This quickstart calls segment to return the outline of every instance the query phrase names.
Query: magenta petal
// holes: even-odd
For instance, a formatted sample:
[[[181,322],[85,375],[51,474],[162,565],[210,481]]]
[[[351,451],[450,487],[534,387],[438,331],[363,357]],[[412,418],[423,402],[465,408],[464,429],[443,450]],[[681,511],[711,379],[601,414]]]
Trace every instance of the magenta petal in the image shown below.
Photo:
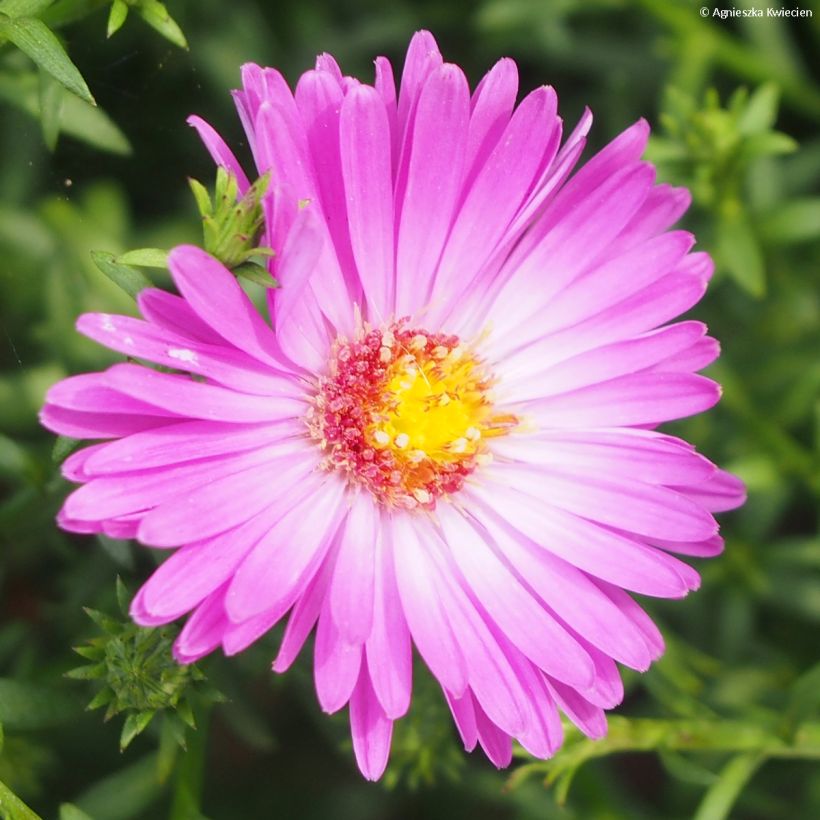
[[[373,781],[378,780],[383,773],[389,756],[393,722],[385,714],[373,690],[370,680],[367,663],[363,659],[358,682],[353,692],[350,702],[350,721],[354,752],[360,770],[367,779]]]
[[[336,626],[343,638],[353,644],[364,643],[370,634],[373,622],[375,554],[381,550],[379,513],[371,497],[365,493],[360,493],[352,500],[346,521],[339,537],[339,551],[329,591],[330,610]]]
[[[389,122],[383,101],[375,90],[363,85],[346,96],[342,106],[340,126],[341,158],[344,180],[350,237],[358,271],[370,310],[369,315],[374,322],[384,323],[393,312],[393,230],[394,218],[392,188],[391,138]]]
[[[392,544],[398,590],[407,624],[416,646],[430,669],[445,689],[457,697],[461,696],[467,686],[467,673],[463,656],[444,611],[433,580],[437,574],[424,546],[420,541],[409,516],[399,514],[393,519],[392,532]]]
[[[316,634],[314,660],[314,676],[318,700],[323,710],[328,713],[334,713],[343,707],[349,700],[358,679],[363,656],[362,646],[346,643],[335,626],[326,600],[324,607],[320,615]]]
[[[197,116],[190,116],[187,120],[188,124],[195,128],[215,163],[222,166],[236,177],[240,196],[244,194],[249,187],[248,179],[231,151],[216,131],[206,122]]]
[[[373,688],[387,716],[393,719],[401,717],[409,708],[412,688],[412,644],[396,583],[392,545],[387,541],[385,532],[385,542],[381,544],[375,555],[373,625],[366,643],[366,650]]]

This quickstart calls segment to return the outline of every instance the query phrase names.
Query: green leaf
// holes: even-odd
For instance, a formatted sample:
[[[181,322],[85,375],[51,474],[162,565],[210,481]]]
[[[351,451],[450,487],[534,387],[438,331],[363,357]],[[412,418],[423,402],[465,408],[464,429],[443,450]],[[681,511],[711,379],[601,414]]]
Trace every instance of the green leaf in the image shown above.
[[[748,135],[764,133],[774,126],[777,115],[780,92],[778,86],[773,83],[767,83],[758,88],[749,99],[738,121],[738,129],[742,135]]]
[[[94,820],[88,814],[84,812],[75,805],[68,803],[60,804],[60,809],[59,820]]]
[[[132,151],[127,138],[106,113],[73,95],[64,95],[61,119],[61,132],[86,142],[99,149],[118,154],[127,155]],[[33,72],[29,74],[17,75],[0,74],[0,97],[36,118],[40,119],[40,106],[37,75]]]
[[[22,478],[31,467],[31,460],[26,450],[12,439],[4,435],[0,434],[0,477],[14,478],[18,479]]]
[[[131,594],[119,575],[118,574],[116,581],[116,595],[119,608],[123,615],[127,615],[129,610],[129,606],[132,598]]]
[[[773,213],[763,222],[762,229],[764,237],[769,241],[781,244],[789,244],[809,241],[820,237],[820,197],[809,197],[801,199],[793,199],[777,206]]]
[[[92,251],[91,256],[98,269],[130,295],[135,298],[144,289],[152,286],[151,281],[141,272],[130,266],[117,263],[113,254],[101,251]]]
[[[0,5],[0,14],[5,14],[13,18],[24,16],[31,17],[35,17],[43,10],[52,4],[55,0],[4,0]]]
[[[149,710],[141,712],[129,714],[124,723],[120,738],[120,751],[124,751],[129,746],[133,739],[143,731],[148,725],[156,714],[154,710]]]
[[[56,689],[38,684],[4,678],[0,678],[0,720],[6,729],[25,731],[41,729],[62,724],[76,718],[79,711],[79,704],[75,699]]]
[[[754,774],[766,759],[766,755],[756,752],[748,752],[735,757],[725,766],[716,782],[710,787],[698,808],[693,820],[724,820],[729,817],[732,808],[743,789]]]
[[[187,50],[188,46],[185,36],[180,28],[170,15],[163,3],[156,0],[138,0],[135,10],[147,23],[167,39],[179,47]]]
[[[12,42],[42,68],[73,93],[90,104],[97,105],[79,71],[70,60],[56,36],[41,20],[29,17],[11,18],[0,14],[0,35]]]
[[[123,0],[113,0],[108,19],[107,28],[107,35],[108,39],[120,29],[127,19],[129,7]]]
[[[10,820],[41,820],[40,816],[35,813],[26,805],[0,780],[0,817]]]
[[[722,264],[740,286],[755,298],[762,298],[766,291],[764,260],[754,232],[745,217],[741,214],[721,222],[718,229],[717,250]]]
[[[127,252],[117,257],[115,261],[120,264],[124,264],[165,269],[167,268],[168,251],[155,248],[143,248]]]
[[[64,96],[64,88],[48,73],[41,71],[40,76],[39,102],[41,126],[45,143],[51,152],[55,149],[59,135]]]
[[[52,451],[52,462],[58,465],[62,463],[68,456],[79,449],[83,445],[83,441],[60,435],[55,441]]]
[[[118,771],[91,787],[74,801],[77,806],[92,817],[103,817],[107,820],[128,820],[145,815],[146,810],[162,794],[163,786],[156,777],[156,754],[152,753],[141,759],[136,763]]]
[[[128,138],[105,112],[73,96],[67,96],[64,101],[61,123],[62,131],[101,150],[120,155],[129,155],[132,149]]]

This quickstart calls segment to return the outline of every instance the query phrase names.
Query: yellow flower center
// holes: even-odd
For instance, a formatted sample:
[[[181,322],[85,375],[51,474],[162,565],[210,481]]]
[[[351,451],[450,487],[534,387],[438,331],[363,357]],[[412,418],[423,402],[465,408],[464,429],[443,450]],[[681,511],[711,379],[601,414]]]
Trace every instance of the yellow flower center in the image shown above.
[[[495,413],[489,398],[490,377],[478,356],[454,336],[407,329],[401,321],[382,331],[364,329],[357,341],[336,340],[327,377],[322,378],[307,421],[310,433],[326,453],[324,467],[343,471],[351,483],[366,486],[382,504],[405,507],[434,507],[436,498],[458,491],[466,478],[487,455],[486,439],[505,433],[518,422],[514,416]]]

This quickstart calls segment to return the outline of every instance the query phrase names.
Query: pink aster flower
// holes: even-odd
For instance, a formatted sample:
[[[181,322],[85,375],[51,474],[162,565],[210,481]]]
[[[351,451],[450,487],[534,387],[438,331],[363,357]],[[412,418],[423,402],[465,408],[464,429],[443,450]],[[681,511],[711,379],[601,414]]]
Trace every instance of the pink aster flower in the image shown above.
[[[713,267],[687,232],[668,230],[689,205],[687,191],[654,184],[654,168],[641,160],[649,128],[640,120],[573,174],[592,118],[588,112],[564,142],[554,89],[539,87],[515,106],[518,78],[513,61],[500,60],[472,93],[460,68],[444,62],[430,33],[420,32],[411,41],[397,96],[389,61],[379,57],[373,86],[342,75],[332,56],[322,55],[291,92],[280,72],[247,64],[236,100],[259,173],[271,173],[264,243],[278,251],[269,268],[282,286],[269,292],[270,325],[261,317],[228,269],[196,247],[175,248],[168,263],[180,296],[149,288],[138,297],[143,319],[95,313],[80,317],[79,331],[120,353],[175,369],[172,374],[129,362],[64,380],[51,388],[41,417],[47,428],[69,436],[101,440],[68,458],[63,472],[84,485],[69,496],[58,520],[64,529],[137,539],[148,546],[173,550],[136,596],[131,614],[142,625],[160,625],[189,614],[174,649],[183,664],[215,650],[238,653],[288,616],[274,670],[287,670],[315,626],[315,684],[321,708],[331,713],[348,704],[355,756],[366,778],[379,778],[387,762],[392,726],[410,704],[412,646],[439,681],[467,750],[479,743],[497,767],[510,763],[512,738],[537,757],[550,756],[562,742],[561,711],[590,737],[605,734],[605,713],[623,698],[617,663],[642,671],[664,650],[661,635],[631,593],[674,599],[699,586],[698,573],[673,554],[709,558],[723,549],[713,514],[742,503],[743,485],[657,425],[711,408],[720,388],[696,372],[714,360],[719,348],[700,321],[669,322],[699,302]],[[213,156],[247,187],[247,178],[228,147],[205,122],[191,118]]]

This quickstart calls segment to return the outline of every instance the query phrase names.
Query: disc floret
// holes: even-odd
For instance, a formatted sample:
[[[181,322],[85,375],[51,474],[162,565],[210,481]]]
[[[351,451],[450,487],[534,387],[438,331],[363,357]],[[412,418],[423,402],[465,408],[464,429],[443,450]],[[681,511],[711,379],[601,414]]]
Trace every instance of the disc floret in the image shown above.
[[[516,419],[494,412],[489,393],[492,379],[482,361],[457,336],[410,327],[406,318],[383,329],[363,328],[353,342],[340,337],[333,345],[327,375],[320,378],[307,423],[311,435],[325,452],[323,467],[341,471],[350,483],[366,487],[382,504],[407,508],[433,508],[439,497],[457,492],[477,465],[489,458],[485,440],[506,431]]]

